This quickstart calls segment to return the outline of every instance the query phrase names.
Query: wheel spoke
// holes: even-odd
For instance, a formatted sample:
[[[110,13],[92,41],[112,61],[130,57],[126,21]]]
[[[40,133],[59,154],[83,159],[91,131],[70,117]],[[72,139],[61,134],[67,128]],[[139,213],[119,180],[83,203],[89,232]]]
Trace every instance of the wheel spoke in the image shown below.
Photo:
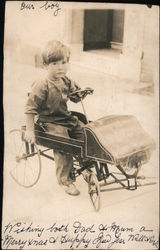
[[[25,186],[25,176],[27,176],[26,173],[26,161],[25,161],[24,174],[23,172],[24,177],[23,175],[23,181],[24,179],[23,183]]]
[[[96,212],[97,211],[98,211],[100,207],[100,189],[99,184],[97,178],[97,176],[92,172],[91,171],[89,178],[88,186],[89,188],[89,193],[91,201]]]
[[[10,133],[12,137],[12,146],[10,149],[11,156],[13,161],[11,165],[13,166],[13,167],[10,172],[14,180],[20,185],[24,187],[30,187],[36,184],[40,176],[41,172],[41,161],[39,151],[35,143],[31,145],[29,142],[27,148],[29,148],[30,152],[27,156],[26,151],[26,144],[25,140],[22,140],[22,135],[20,130],[12,130]],[[35,150],[34,151],[34,152],[31,151]]]
[[[32,172],[33,179],[35,175],[34,174],[35,172],[37,176],[37,171],[33,171],[33,168],[29,163],[27,167],[30,169],[31,174]],[[31,158],[28,158],[27,161],[30,162],[32,161]],[[35,165],[33,163],[30,164]]]

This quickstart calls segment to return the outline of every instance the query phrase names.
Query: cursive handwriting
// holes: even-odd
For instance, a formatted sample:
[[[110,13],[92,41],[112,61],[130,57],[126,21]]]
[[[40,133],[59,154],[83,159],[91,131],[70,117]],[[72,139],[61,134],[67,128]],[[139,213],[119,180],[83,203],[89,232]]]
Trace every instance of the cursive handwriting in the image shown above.
[[[46,229],[47,230],[51,232],[60,232],[65,231],[63,232],[68,232],[68,224],[64,225],[63,224],[59,226],[58,225],[57,227],[55,222],[52,226]]]
[[[114,245],[116,249],[123,248],[127,249],[127,247],[132,248],[133,244],[136,248],[136,244],[141,244],[143,249],[147,246],[147,248],[151,246],[158,249],[158,240],[154,234],[152,229],[143,225],[137,229],[130,227],[121,226],[115,222],[108,224],[102,223],[97,225],[95,224],[85,225],[80,221],[77,220],[72,223],[65,223],[63,224],[55,222],[47,226],[36,225],[32,222],[21,222],[21,221],[12,223],[10,222],[5,225],[4,226],[2,234],[2,243],[3,249],[31,249],[35,247],[49,249],[59,246],[64,249],[72,248],[89,249],[95,248],[96,249],[113,249]]]
[[[41,5],[39,2],[35,3],[27,3],[26,1],[22,1],[24,2],[21,2],[20,6],[20,10],[22,11],[27,10],[32,10],[30,11],[37,9],[44,9],[46,11],[50,11],[50,10],[52,11],[54,16],[57,16],[59,12],[61,9],[59,2],[49,1],[44,1],[43,5],[41,2]],[[39,3],[40,5],[38,6]]]
[[[4,239],[2,239],[3,243],[3,247],[4,245],[6,250],[7,249],[11,246],[16,246],[17,249],[23,249],[25,246],[27,242],[27,240],[23,241],[25,240],[18,239],[18,240],[14,238],[14,237],[10,235],[6,235]],[[10,249],[12,249],[11,247]]]
[[[43,3],[42,7],[41,5],[40,8],[44,8],[46,10],[50,9],[53,10],[54,8],[54,13],[53,11],[54,16],[57,16],[59,11],[60,9],[61,11],[61,9],[58,2],[54,3],[55,2],[49,3],[51,2],[46,1],[44,5]]]
[[[116,237],[108,246],[109,250],[114,244],[121,244],[125,245],[126,243],[125,239],[118,237]]]
[[[62,236],[60,240],[61,245],[62,244],[66,243],[70,243],[70,248],[74,247],[78,248],[81,245],[83,245],[84,248],[88,248],[89,244],[91,241],[91,239],[89,238],[87,238],[87,233],[83,234],[77,234],[73,236],[71,236],[67,234]]]
[[[145,242],[149,242],[148,243],[153,245],[154,246],[158,249],[158,242],[159,244],[158,240],[156,240],[154,235],[148,236],[147,236],[143,234],[135,233],[137,234],[132,234],[128,235],[128,241],[143,242],[141,243]]]
[[[34,4],[30,4],[28,3],[22,2],[20,6],[20,10],[22,10],[26,9],[31,10],[35,9]]]
[[[47,246],[48,240],[46,239],[44,240],[40,239],[42,240],[37,239],[39,240],[35,239],[28,239],[28,246]]]
[[[33,223],[31,223],[28,225],[25,224],[27,223],[18,222],[14,224],[8,223],[5,227],[4,233],[8,232],[9,233],[14,233],[18,234],[23,233],[37,233],[38,237],[42,237],[41,236],[44,231],[44,227],[39,227],[39,225],[35,227],[33,227]]]
[[[99,230],[101,231],[110,232],[114,232],[115,236],[116,237],[120,237],[122,233],[127,232],[133,232],[133,228],[128,228],[128,227],[126,228],[115,224],[117,223],[114,222],[110,225],[105,224],[100,224],[99,226]]]
[[[92,228],[94,228],[94,224],[91,225],[93,226],[87,227],[82,226],[82,223],[78,221],[76,221],[73,223],[74,233],[78,233],[81,232],[79,233],[88,232],[93,233],[96,231]]]
[[[150,229],[146,229],[146,228],[147,227],[143,226],[140,228],[140,232],[152,232],[154,231]]]
[[[92,244],[96,246],[96,248],[102,247],[100,246],[103,244],[105,244],[111,241],[111,235],[109,234],[104,235],[103,232],[100,232],[97,238],[94,239],[92,243],[94,243]]]

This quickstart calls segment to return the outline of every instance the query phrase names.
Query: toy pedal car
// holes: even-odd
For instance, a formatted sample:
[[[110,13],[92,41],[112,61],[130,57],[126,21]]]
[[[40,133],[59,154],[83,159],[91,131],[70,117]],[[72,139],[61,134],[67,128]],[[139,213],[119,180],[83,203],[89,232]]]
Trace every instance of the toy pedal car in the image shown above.
[[[39,124],[35,124],[35,131],[36,143],[34,144],[29,143],[24,139],[25,131],[25,125],[19,130],[12,130],[10,133],[13,143],[12,150],[13,160],[15,162],[11,171],[11,175],[18,184],[24,187],[31,187],[36,184],[40,177],[41,173],[41,155],[54,161],[54,159],[49,153],[50,150],[55,149],[70,154],[74,157],[75,166],[72,172],[72,177],[75,179],[82,174],[85,180],[88,184],[88,192],[93,205],[97,212],[100,208],[100,197],[101,187],[115,183],[119,183],[124,189],[133,190],[137,189],[137,180],[139,177],[139,173],[141,166],[149,161],[152,151],[155,147],[155,143],[143,129],[134,116],[128,115],[115,115],[107,116],[92,122],[87,123],[86,117],[82,114],[77,112],[72,112],[85,124],[84,129],[85,139],[82,141],[76,139],[68,138],[47,133]],[[116,169],[119,173],[114,173]]]

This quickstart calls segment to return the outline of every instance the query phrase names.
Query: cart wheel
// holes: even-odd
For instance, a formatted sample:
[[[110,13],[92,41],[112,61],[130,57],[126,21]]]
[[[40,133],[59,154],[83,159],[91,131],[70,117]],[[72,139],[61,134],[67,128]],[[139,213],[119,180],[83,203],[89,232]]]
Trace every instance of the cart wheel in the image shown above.
[[[99,183],[97,179],[97,177],[95,173],[91,172],[89,176],[88,186],[89,190],[88,190],[92,204],[93,204],[95,211],[99,211],[100,207],[100,188]]]
[[[10,159],[9,157],[10,164],[12,167],[10,173],[12,177],[16,182],[19,185],[27,188],[31,187],[37,183],[40,177],[41,171],[41,163],[40,154],[37,146],[34,142],[33,144],[29,143],[24,140],[24,131],[15,129],[15,130],[10,131],[10,138],[11,136],[10,145],[10,149],[9,153]]]

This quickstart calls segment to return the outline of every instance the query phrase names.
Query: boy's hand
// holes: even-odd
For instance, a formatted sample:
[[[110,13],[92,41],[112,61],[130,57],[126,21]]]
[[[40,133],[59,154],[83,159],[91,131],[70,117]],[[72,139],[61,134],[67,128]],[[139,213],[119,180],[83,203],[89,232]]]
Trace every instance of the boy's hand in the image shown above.
[[[78,98],[84,99],[88,94],[92,94],[94,90],[90,88],[85,88],[84,90],[80,89],[75,91],[69,94],[71,95],[68,96],[73,97],[80,97]]]
[[[79,97],[82,99],[83,99],[89,94],[93,94],[93,92],[94,90],[90,88],[85,88],[87,89],[82,90],[82,92],[78,93]]]
[[[27,142],[31,143],[35,143],[35,136],[33,131],[27,130],[25,134],[25,137],[24,137]]]

